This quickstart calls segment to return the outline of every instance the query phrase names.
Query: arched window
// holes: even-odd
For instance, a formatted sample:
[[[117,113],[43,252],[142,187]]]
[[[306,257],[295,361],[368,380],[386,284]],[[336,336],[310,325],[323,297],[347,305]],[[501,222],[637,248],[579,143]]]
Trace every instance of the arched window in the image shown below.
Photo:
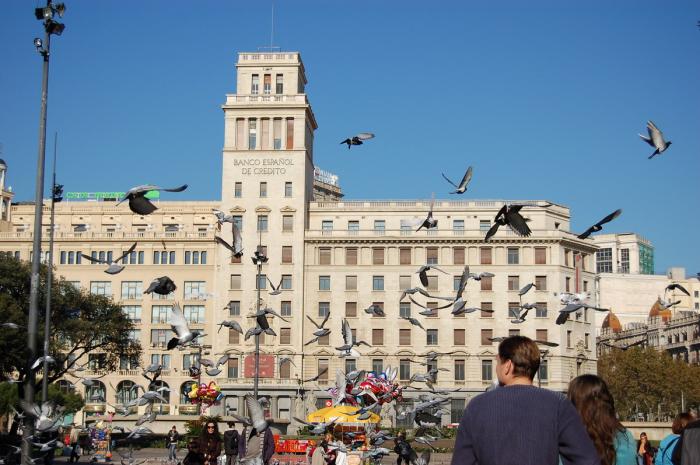
[[[291,375],[291,360],[287,359],[283,359],[279,365],[279,378],[284,379],[290,379]]]
[[[191,390],[191,386],[196,384],[196,382],[192,381],[187,381],[181,385],[180,394],[180,404],[189,404],[190,400],[188,395]]]
[[[157,380],[150,386],[153,390],[157,390],[161,388],[168,388],[168,390],[164,390],[158,391],[166,401],[166,405],[170,403],[170,394],[169,387],[167,383],[161,380]],[[160,404],[164,403],[161,399],[155,399],[153,403]]]
[[[100,381],[94,380],[91,386],[86,386],[85,391],[85,399],[87,403],[105,403],[106,399],[105,395],[106,391],[105,385]]]
[[[75,386],[75,385],[68,381],[63,379],[58,381],[57,382],[56,384],[60,392],[66,394],[74,392]]]
[[[116,393],[116,398],[117,404],[124,405],[134,400],[138,397],[139,393],[138,389],[136,389],[136,383],[129,380],[125,380],[117,384]]]

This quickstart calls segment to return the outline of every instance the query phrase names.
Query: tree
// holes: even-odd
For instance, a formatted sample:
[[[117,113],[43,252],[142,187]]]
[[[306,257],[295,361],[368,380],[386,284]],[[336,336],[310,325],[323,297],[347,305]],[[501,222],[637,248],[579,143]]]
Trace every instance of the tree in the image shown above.
[[[90,353],[102,353],[100,370],[113,371],[118,368],[120,357],[141,358],[141,347],[139,342],[130,336],[134,326],[119,306],[109,297],[91,294],[79,289],[61,277],[52,281],[50,353],[58,362],[49,366],[48,381],[52,383],[62,377],[75,366],[76,361]],[[0,254],[0,322],[13,322],[22,326],[18,329],[0,327],[0,374],[5,378],[17,375],[20,382],[17,386],[19,398],[23,397],[22,383],[27,377],[27,361],[28,355],[26,331],[30,288],[31,264]],[[40,271],[39,302],[45,302],[47,268],[43,265]],[[38,341],[43,341],[44,315],[40,311]],[[41,377],[37,376],[35,388],[39,390]]]
[[[700,385],[697,381],[700,377],[700,366],[690,365],[681,360],[674,360],[667,352],[654,349],[635,347],[625,351],[614,349],[598,358],[598,374],[605,379],[615,400],[616,410],[622,420],[636,419],[636,413],[642,413],[659,419],[672,417],[681,411],[681,398],[685,399],[686,411],[692,406],[700,405]]]

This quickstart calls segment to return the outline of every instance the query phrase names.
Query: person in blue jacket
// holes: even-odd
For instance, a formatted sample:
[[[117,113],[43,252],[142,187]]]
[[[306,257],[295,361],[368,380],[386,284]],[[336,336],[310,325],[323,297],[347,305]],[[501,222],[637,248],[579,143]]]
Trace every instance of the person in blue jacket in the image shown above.
[[[689,413],[681,413],[677,415],[672,424],[672,433],[664,438],[660,443],[655,460],[655,465],[673,465],[672,457],[675,447],[678,445],[681,434],[687,425],[694,420],[694,416]]]

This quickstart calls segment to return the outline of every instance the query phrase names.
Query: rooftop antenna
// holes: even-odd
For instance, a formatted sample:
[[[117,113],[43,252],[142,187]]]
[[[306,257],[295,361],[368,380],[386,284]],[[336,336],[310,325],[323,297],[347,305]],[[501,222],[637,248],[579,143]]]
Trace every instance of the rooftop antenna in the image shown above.
[[[280,50],[280,47],[274,45],[274,0],[271,0],[271,25],[270,42],[270,46],[258,47],[258,51],[269,51],[271,52]]]

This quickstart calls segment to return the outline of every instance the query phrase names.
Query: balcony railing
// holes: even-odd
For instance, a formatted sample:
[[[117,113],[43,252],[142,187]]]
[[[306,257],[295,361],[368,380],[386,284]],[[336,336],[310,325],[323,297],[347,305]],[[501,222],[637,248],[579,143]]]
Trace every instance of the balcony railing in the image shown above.
[[[214,231],[200,232],[157,232],[153,231],[145,232],[125,232],[120,231],[116,232],[56,232],[54,236],[56,240],[77,240],[100,239],[109,239],[109,240],[122,239],[130,240],[137,239],[149,239],[158,240],[163,238],[186,239],[194,239],[213,240],[214,236]],[[30,240],[33,236],[33,232],[1,232],[0,239]],[[42,233],[42,239],[48,240],[48,236]]]
[[[288,95],[272,94],[242,95],[228,94],[226,100],[226,104],[228,105],[240,103],[261,104],[260,103],[282,103],[305,104],[309,103],[305,94]]]
[[[431,200],[353,200],[334,202],[328,201],[310,202],[310,209],[375,209],[381,207],[415,209],[427,210],[430,206]],[[550,204],[546,201],[540,200],[436,200],[434,206],[436,209],[441,207],[453,209],[457,207],[467,208],[467,207],[492,209],[499,208],[506,203],[530,206],[539,206],[544,207]]]
[[[478,230],[452,229],[433,229],[416,231],[415,228],[409,229],[392,229],[346,230],[342,229],[324,230],[309,230],[305,231],[306,238],[314,238],[325,237],[342,238],[346,237],[359,238],[384,237],[412,237],[416,238],[427,237],[448,237],[456,236],[469,239],[483,239],[486,233]],[[533,230],[532,238],[544,237],[545,238],[554,238],[573,237],[563,232],[548,230]],[[503,227],[496,233],[495,238],[510,237],[518,237],[516,233],[507,227]]]

